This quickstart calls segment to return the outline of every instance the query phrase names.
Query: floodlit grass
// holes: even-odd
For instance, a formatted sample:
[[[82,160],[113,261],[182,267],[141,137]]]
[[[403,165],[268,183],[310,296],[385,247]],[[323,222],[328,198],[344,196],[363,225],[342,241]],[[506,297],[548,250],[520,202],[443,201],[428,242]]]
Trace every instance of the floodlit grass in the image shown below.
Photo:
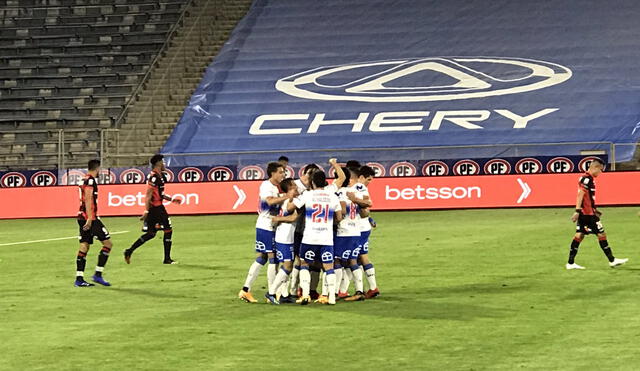
[[[245,304],[236,298],[254,254],[254,215],[174,217],[174,257],[180,265],[162,266],[162,243],[159,237],[140,248],[127,267],[121,253],[140,235],[137,218],[103,218],[110,232],[125,231],[129,233],[113,235],[114,249],[104,274],[113,287],[73,288],[77,239],[0,247],[0,369],[190,370],[195,369],[431,369],[435,370],[592,369],[637,369],[640,364],[640,301],[637,295],[640,262],[635,249],[639,218],[633,208],[607,208],[603,219],[615,255],[632,258],[627,266],[611,270],[594,237],[586,238],[576,261],[588,269],[584,271],[565,271],[564,266],[574,228],[569,220],[572,209],[470,210],[421,212],[374,213],[379,226],[372,234],[371,251],[382,296],[373,300],[329,306],[269,306],[264,301],[266,268],[253,290],[260,304]],[[77,223],[70,219],[0,221],[0,244],[22,241],[72,236],[77,233]],[[96,264],[99,243],[94,245],[88,256],[87,279]]]

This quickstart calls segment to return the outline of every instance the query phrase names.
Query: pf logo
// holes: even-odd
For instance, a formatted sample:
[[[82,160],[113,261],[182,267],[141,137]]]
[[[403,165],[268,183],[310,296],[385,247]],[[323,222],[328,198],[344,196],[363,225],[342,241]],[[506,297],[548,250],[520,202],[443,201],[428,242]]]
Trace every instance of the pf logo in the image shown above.
[[[496,96],[528,92],[559,84],[569,79],[572,75],[571,70],[563,66],[548,62],[528,59],[499,57],[431,57],[367,62],[352,64],[319,67],[286,77],[278,80],[275,86],[277,90],[295,97],[306,99],[329,101],[386,102],[411,102],[446,101]],[[439,76],[443,77],[425,81],[424,76]],[[350,80],[345,80],[344,76],[350,76]]]
[[[461,160],[457,162],[453,165],[453,173],[456,175],[478,175],[480,171],[480,167],[478,163],[472,160],[466,159],[465,160]]]
[[[242,180],[263,180],[265,177],[265,173],[263,169],[261,167],[257,166],[247,166],[243,168],[242,168],[239,173],[239,179]]]
[[[111,171],[107,169],[102,169],[99,174],[98,177],[98,183],[101,184],[114,184],[116,181],[116,174]]]
[[[122,172],[119,177],[120,183],[127,184],[139,184],[144,182],[145,177],[144,173],[140,170],[135,168],[130,168],[132,169],[127,169]]]
[[[524,158],[516,162],[515,169],[518,174],[534,174],[541,173],[543,169],[542,164],[540,161],[534,158]]]
[[[445,176],[449,175],[449,168],[447,164],[441,161],[428,161],[422,168],[422,174],[425,176]]]
[[[175,177],[174,172],[169,169],[165,169],[165,171],[163,171],[163,175],[165,176],[165,181],[168,183],[173,181]]]
[[[292,167],[287,165],[285,168],[285,178],[293,178],[295,175],[295,171]]]
[[[383,177],[386,175],[386,171],[384,166],[382,164],[374,162],[370,162],[370,163],[365,164],[370,167],[374,170],[375,174],[374,177]]]
[[[193,182],[200,182],[204,180],[204,175],[203,171],[195,167],[187,167],[183,169],[178,173],[178,179],[180,182],[184,182],[188,183]]]
[[[332,166],[331,168],[329,168],[327,176],[331,179],[332,178],[336,178],[335,170]],[[338,163],[338,164],[340,167],[344,167],[346,165],[342,163]]]
[[[416,167],[412,164],[408,162],[399,162],[391,166],[389,171],[391,176],[398,177],[404,177],[415,176],[417,172]]]
[[[548,173],[569,173],[573,171],[574,167],[573,162],[569,159],[565,157],[557,157],[548,161],[546,167]]]
[[[578,166],[579,168],[582,172],[586,172],[593,161],[593,160],[598,158],[599,157],[591,156],[590,157],[586,157],[584,158],[580,161]]]
[[[47,171],[38,171],[31,176],[30,181],[31,185],[39,187],[51,186],[56,185],[57,181],[56,175],[51,172]]]
[[[25,187],[27,182],[26,178],[23,174],[16,172],[9,172],[5,174],[0,178],[0,185],[5,188]]]
[[[215,167],[210,170],[209,171],[207,176],[209,180],[210,181],[217,182],[228,181],[233,180],[234,176],[232,171],[228,168],[227,167],[219,166],[220,167]]]
[[[500,175],[509,174],[511,171],[511,166],[509,162],[503,159],[493,159],[486,162],[484,166],[484,174],[493,175]]]
[[[73,170],[68,170],[62,177],[62,184],[65,185],[80,185],[82,182],[85,175],[84,173],[78,170],[71,169]]]

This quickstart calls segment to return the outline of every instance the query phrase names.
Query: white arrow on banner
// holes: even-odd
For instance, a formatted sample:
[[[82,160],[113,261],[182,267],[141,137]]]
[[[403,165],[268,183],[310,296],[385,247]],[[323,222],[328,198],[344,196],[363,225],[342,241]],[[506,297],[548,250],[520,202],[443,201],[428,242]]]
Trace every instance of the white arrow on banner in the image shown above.
[[[522,203],[522,201],[526,199],[530,194],[531,193],[531,189],[528,185],[528,184],[523,181],[519,178],[517,180],[521,187],[523,191],[518,200],[517,201],[518,204]]]
[[[235,184],[233,187],[238,196],[238,198],[233,207],[233,210],[235,210],[240,206],[243,204],[246,199],[246,195],[244,191],[237,186]]]

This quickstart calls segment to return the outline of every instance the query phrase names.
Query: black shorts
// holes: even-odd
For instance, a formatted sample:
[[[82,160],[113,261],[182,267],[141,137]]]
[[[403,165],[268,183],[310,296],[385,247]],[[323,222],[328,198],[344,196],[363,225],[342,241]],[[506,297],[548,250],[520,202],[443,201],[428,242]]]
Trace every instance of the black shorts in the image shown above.
[[[100,241],[104,241],[110,239],[110,236],[108,231],[100,219],[93,220],[90,230],[85,231],[83,228],[87,220],[78,219],[79,231],[79,243],[86,243],[92,245],[94,237]]]
[[[146,219],[143,225],[142,232],[155,232],[159,230],[167,231],[172,229],[171,222],[169,217],[164,206],[156,206],[150,208]]]
[[[591,234],[600,234],[605,232],[602,224],[599,217],[595,215],[584,215],[580,214],[578,219],[576,227],[576,232],[582,233],[586,235]]]

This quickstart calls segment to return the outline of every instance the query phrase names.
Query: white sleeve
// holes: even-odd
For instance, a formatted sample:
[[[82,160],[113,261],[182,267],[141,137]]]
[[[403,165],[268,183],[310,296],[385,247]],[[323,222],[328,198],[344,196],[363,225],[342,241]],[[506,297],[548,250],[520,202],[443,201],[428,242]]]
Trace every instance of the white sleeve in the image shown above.
[[[340,201],[337,196],[333,195],[329,198],[331,198],[331,203],[330,207],[335,211],[342,210],[342,208],[340,202]]]
[[[268,181],[266,181],[261,184],[259,192],[259,197],[261,200],[265,200],[269,197],[277,197],[277,194],[274,195],[273,189]]]
[[[306,204],[304,195],[301,196],[292,200],[293,204],[297,207],[295,208],[300,208],[304,206]]]

